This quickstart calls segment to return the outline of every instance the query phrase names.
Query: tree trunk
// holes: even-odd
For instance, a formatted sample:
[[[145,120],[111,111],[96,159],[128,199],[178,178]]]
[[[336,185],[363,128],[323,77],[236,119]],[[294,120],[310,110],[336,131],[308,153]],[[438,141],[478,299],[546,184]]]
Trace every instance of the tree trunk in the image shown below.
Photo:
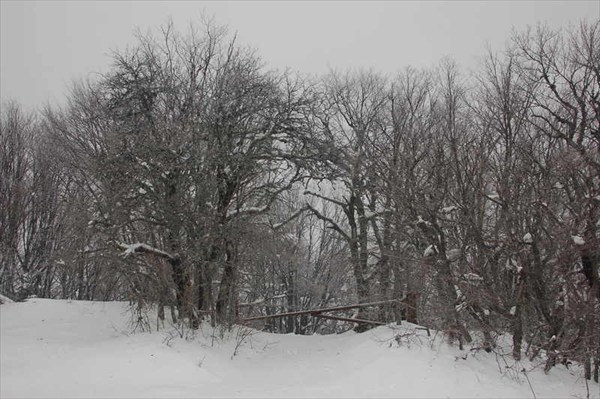
[[[216,303],[216,317],[218,323],[224,323],[231,326],[235,321],[235,308],[234,310],[235,303],[234,298],[235,294],[234,290],[235,284],[235,271],[233,247],[233,243],[225,243],[226,248],[225,251],[226,257],[223,272]]]
[[[512,320],[513,346],[512,355],[515,360],[521,360],[522,342],[523,336],[523,332],[521,315],[520,306],[517,306],[517,310],[514,317],[513,322]]]

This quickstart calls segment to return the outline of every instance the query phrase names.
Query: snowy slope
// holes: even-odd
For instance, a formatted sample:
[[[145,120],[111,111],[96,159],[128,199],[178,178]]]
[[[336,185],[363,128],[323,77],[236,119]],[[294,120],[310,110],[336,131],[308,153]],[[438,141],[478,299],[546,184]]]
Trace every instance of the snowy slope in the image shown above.
[[[364,334],[349,333],[327,336],[276,335],[241,329],[223,334],[206,326],[194,337],[180,338],[178,332],[168,326],[159,332],[131,334],[130,316],[124,303],[78,302],[32,299],[25,303],[8,303],[0,306],[0,394],[2,398],[25,397],[309,397],[534,397],[583,398],[588,394],[580,370],[556,367],[547,375],[527,362],[513,367],[510,358],[478,351],[460,351],[439,337],[428,338],[424,332],[408,326],[397,329],[382,327]],[[589,383],[590,398],[600,398],[599,384]],[[393,337],[403,333],[409,333],[399,344]]]

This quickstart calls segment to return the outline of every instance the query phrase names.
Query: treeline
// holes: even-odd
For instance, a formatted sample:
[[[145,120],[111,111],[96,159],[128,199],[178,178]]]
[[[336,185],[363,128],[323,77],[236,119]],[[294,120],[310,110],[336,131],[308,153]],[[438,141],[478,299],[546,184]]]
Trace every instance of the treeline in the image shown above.
[[[411,297],[415,300],[420,324],[451,332],[468,343],[474,330],[481,332],[482,346],[491,349],[498,332],[513,335],[513,357],[547,355],[547,370],[560,361],[577,360],[585,365],[586,377],[598,380],[600,341],[600,20],[558,32],[542,26],[513,36],[504,52],[488,52],[476,72],[465,74],[449,59],[428,70],[406,69],[391,77],[371,71],[333,71],[317,79],[269,69],[255,52],[239,45],[226,30],[205,23],[182,34],[169,25],[150,35],[139,35],[136,46],[114,53],[112,67],[99,78],[74,85],[64,107],[49,106],[34,114],[25,113],[15,102],[2,107],[0,143],[0,292],[16,300],[32,296],[92,300],[131,300],[139,311],[158,304],[161,319],[169,306],[173,317],[196,327],[203,316],[226,326],[245,316]],[[305,334],[335,331],[337,323],[304,315],[270,321],[264,329]],[[398,306],[359,310],[356,317],[387,322],[403,318]]]

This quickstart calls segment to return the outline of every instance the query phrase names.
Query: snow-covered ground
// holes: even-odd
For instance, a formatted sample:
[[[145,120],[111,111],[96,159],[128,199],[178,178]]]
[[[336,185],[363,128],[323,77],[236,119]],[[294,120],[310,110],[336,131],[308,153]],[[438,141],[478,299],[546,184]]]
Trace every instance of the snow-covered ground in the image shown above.
[[[580,369],[557,366],[547,375],[538,367],[527,362],[517,365],[507,356],[470,350],[460,351],[439,336],[428,338],[425,332],[408,325],[395,328],[381,327],[363,334],[349,333],[326,336],[275,335],[239,328],[224,334],[205,326],[193,336],[181,338],[176,330],[168,326],[159,332],[131,333],[131,318],[124,303],[83,302],[31,299],[24,303],[7,303],[0,306],[0,398],[27,397],[79,398],[92,397],[418,397],[483,397],[524,398],[529,397],[586,398],[600,398],[599,384],[589,383],[587,388]]]

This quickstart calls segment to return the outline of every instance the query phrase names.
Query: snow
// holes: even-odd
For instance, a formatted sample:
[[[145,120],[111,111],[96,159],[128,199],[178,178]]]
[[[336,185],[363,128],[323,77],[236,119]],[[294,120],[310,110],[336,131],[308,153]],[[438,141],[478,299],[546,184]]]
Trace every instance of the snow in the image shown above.
[[[140,249],[170,258],[173,258],[173,255],[144,243],[138,243],[128,244],[120,243],[117,245],[125,251],[122,254],[123,257],[127,257],[132,255],[136,253]]]
[[[522,241],[528,244],[529,244],[533,243],[533,239],[531,233],[527,233],[523,236]]]
[[[446,252],[446,254],[447,259],[451,262],[458,260],[461,256],[462,255],[462,251],[459,249],[452,249]]]
[[[423,224],[427,226],[431,226],[431,222],[424,220],[421,215],[418,215],[418,218],[416,224]]]
[[[373,212],[369,210],[365,210],[364,215],[365,218],[368,219],[372,219],[378,216],[379,214],[380,213]]]
[[[1,294],[0,295],[0,304],[14,303],[13,302],[10,298],[9,298]]]
[[[122,256],[126,257],[134,254],[138,248],[144,248],[148,245],[141,243],[127,244],[121,243],[120,246],[125,249],[122,255]]]
[[[245,208],[237,209],[232,209],[228,210],[227,215],[227,217],[233,217],[242,214],[252,214],[263,213],[268,209],[264,207],[243,207]]]
[[[276,230],[280,228],[286,224],[287,223],[280,222],[282,223],[275,223],[271,225],[271,228],[274,230]]]
[[[523,267],[519,265],[518,266],[517,264],[516,269],[517,274],[521,274],[521,273],[523,269]]]
[[[30,397],[58,398],[117,397],[422,397],[585,398],[586,387],[579,367],[573,366],[568,370],[560,364],[545,375],[542,370],[543,366],[525,361],[517,363],[501,353],[511,353],[509,348],[498,349],[494,354],[467,348],[462,352],[433,330],[431,337],[411,324],[394,327],[381,327],[362,334],[352,332],[326,336],[275,335],[237,327],[233,331],[222,333],[205,325],[194,335],[184,331],[182,339],[174,328],[167,325],[160,332],[132,333],[126,303],[98,302],[31,299],[26,302],[0,305],[0,396],[9,398]],[[597,383],[589,382],[590,398],[600,399],[600,389]]]
[[[571,237],[573,241],[576,245],[585,245],[585,240],[580,236],[571,236]]]
[[[476,284],[484,280],[481,276],[475,273],[470,272],[463,275],[464,279],[473,284]]]
[[[433,255],[437,254],[437,250],[436,246],[432,244],[433,245],[429,245],[425,250],[423,256],[427,257],[431,256],[435,256]]]
[[[455,206],[449,206],[441,209],[441,211],[442,213],[447,214],[457,210],[459,209]]]

